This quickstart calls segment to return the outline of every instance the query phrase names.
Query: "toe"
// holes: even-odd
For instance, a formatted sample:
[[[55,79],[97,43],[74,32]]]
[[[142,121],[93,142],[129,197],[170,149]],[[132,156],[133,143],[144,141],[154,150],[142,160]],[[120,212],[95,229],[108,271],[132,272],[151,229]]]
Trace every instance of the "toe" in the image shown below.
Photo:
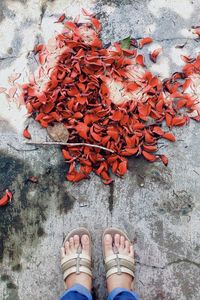
[[[127,239],[125,242],[125,250],[127,253],[127,255],[130,251],[130,243]]]
[[[125,247],[125,238],[126,237],[122,236],[120,238],[120,247],[123,251]]]
[[[65,250],[65,254],[68,255],[69,255],[70,251],[69,241],[66,241],[64,246]]]
[[[117,248],[119,248],[120,242],[120,235],[119,234],[115,234],[114,239],[114,243]]]
[[[113,254],[112,244],[113,242],[112,236],[109,234],[105,234],[103,241],[103,244],[106,257],[107,256]]]
[[[71,250],[75,249],[74,248],[74,238],[72,236],[69,240],[70,251]]]
[[[63,247],[61,247],[61,258],[64,258],[66,254],[65,253],[65,248]]]
[[[77,235],[75,235],[74,238],[74,244],[76,249],[78,249],[78,248],[80,244],[80,237]]]
[[[81,238],[82,249],[89,254],[90,254],[90,240],[88,235],[83,235]]]
[[[130,247],[130,255],[129,253],[130,257],[134,258],[134,248],[132,244]]]

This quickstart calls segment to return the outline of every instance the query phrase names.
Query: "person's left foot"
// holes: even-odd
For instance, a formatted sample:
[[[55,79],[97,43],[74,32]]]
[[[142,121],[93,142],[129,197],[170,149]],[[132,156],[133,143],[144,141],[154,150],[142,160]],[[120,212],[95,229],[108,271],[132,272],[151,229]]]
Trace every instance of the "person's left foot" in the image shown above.
[[[75,235],[65,242],[64,246],[61,249],[61,258],[63,258],[66,256],[71,255],[77,253],[78,248],[81,247],[82,249],[82,253],[91,256],[91,248],[89,236],[85,234],[81,238],[77,235]],[[85,273],[81,273],[79,274],[73,273],[67,277],[65,281],[67,288],[71,288],[72,286],[76,284],[80,284],[87,288],[90,292],[91,291],[92,285],[92,280],[91,276]]]
[[[133,245],[131,245],[129,241],[125,239],[125,237],[119,234],[115,234],[114,239],[110,234],[106,234],[104,237],[103,244],[105,255],[107,257],[114,255],[113,246],[114,245],[118,251],[118,253],[127,256],[127,258],[134,258],[134,252]],[[108,292],[110,293],[113,289],[118,288],[124,288],[130,290],[132,289],[133,282],[133,278],[131,275],[122,272],[122,274],[113,274],[107,278],[107,284]]]

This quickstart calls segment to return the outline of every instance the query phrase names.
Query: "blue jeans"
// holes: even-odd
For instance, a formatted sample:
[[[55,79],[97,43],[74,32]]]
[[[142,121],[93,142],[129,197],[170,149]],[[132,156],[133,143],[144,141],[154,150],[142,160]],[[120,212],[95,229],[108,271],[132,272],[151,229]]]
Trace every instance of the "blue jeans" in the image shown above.
[[[65,292],[61,297],[60,300],[92,300],[92,296],[88,289],[83,286],[79,284],[75,284],[74,286],[66,291]],[[139,298],[137,294],[131,291],[121,288],[116,288],[108,295],[108,299],[106,300],[139,300]]]

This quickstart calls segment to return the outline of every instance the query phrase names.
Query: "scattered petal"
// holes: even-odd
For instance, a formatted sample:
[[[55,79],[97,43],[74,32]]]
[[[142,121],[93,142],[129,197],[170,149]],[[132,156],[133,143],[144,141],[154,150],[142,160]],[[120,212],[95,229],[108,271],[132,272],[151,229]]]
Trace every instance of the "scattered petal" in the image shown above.
[[[162,48],[158,48],[158,49],[153,50],[149,55],[150,58],[153,63],[156,63],[157,59],[157,58],[162,51]]]
[[[63,14],[59,17],[57,21],[53,22],[56,23],[62,23],[65,19],[66,18],[65,13]]]
[[[3,196],[0,200],[0,207],[5,206],[11,201],[13,196],[12,197],[12,193],[8,190],[6,190],[5,194]]]
[[[167,166],[168,164],[168,158],[164,155],[159,155],[160,158],[164,165]]]
[[[24,129],[23,134],[23,136],[27,139],[31,139],[31,135],[28,130],[28,126]]]
[[[142,49],[144,45],[149,44],[153,42],[153,39],[151,37],[148,37],[144,38],[139,41],[140,49]]]

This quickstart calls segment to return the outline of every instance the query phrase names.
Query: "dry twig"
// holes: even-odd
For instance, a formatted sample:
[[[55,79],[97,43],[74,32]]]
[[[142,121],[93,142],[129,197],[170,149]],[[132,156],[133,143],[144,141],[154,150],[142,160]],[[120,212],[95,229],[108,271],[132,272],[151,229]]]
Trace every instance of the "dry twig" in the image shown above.
[[[85,146],[97,148],[113,153],[115,153],[114,151],[105,147],[97,145],[85,143],[72,143],[56,142],[40,142],[28,141],[24,143],[26,144],[35,145],[39,145],[43,146],[48,145],[58,145],[70,147],[83,146]]]

